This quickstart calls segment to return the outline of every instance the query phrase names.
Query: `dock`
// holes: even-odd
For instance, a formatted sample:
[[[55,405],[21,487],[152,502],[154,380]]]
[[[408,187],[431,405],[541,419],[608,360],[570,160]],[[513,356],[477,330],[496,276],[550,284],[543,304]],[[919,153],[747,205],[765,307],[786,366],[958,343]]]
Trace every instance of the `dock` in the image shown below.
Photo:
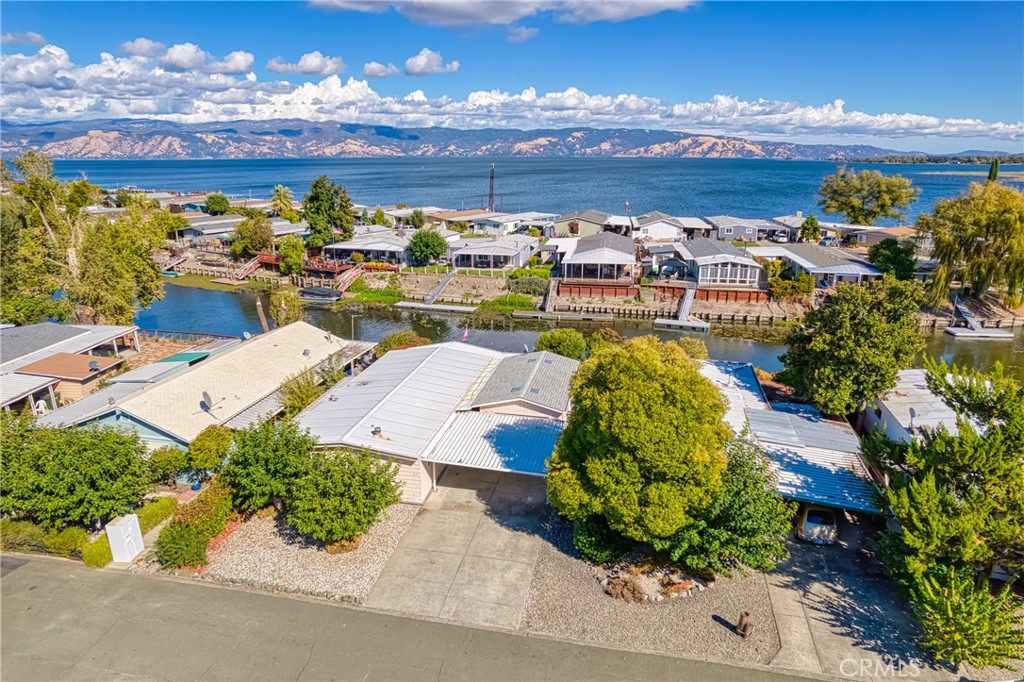
[[[396,308],[435,312],[470,314],[476,312],[476,306],[433,304],[403,301],[394,304],[395,309]]]
[[[707,332],[710,328],[710,324],[706,322],[696,319],[689,319],[683,320],[668,318],[656,318],[653,325],[657,328],[664,328],[680,330]]]
[[[972,339],[1007,340],[1013,340],[1014,335],[1011,331],[1004,329],[979,327],[974,329],[966,327],[946,327],[944,331],[948,334],[952,335],[957,338]]]
[[[563,321],[591,321],[610,322],[615,320],[614,316],[610,314],[587,313],[552,312],[532,311],[512,311],[512,318]]]

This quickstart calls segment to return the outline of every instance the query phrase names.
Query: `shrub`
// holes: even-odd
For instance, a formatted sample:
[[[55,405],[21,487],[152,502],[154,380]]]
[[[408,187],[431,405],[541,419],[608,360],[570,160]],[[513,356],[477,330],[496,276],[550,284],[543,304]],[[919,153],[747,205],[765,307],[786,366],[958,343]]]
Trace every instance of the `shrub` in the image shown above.
[[[523,294],[533,296],[542,296],[546,293],[548,286],[548,280],[534,275],[530,275],[525,277],[515,278],[510,278],[508,283],[510,291],[515,294]]]
[[[646,601],[647,595],[643,588],[634,576],[617,577],[610,580],[606,589],[607,593],[614,598],[623,600],[628,603],[640,603]]]
[[[807,273],[803,273],[792,279],[784,279],[780,277],[771,278],[769,281],[769,295],[774,300],[788,300],[803,299],[813,294],[815,286],[815,281],[813,275]]]
[[[623,344],[626,340],[624,336],[614,329],[606,327],[597,330],[587,338],[587,346],[588,354],[592,355],[604,347]]]
[[[516,280],[534,277],[546,280],[550,279],[552,267],[552,265],[538,266],[535,265],[527,268],[522,268],[515,270],[508,275],[509,282]]]
[[[532,297],[520,294],[514,294],[510,293],[496,298],[483,301],[477,306],[479,310],[510,313],[517,310],[535,310],[536,306]]]
[[[316,372],[310,369],[290,377],[283,382],[280,389],[283,396],[283,418],[289,419],[295,416],[311,404],[327,390],[327,386],[320,382]]]
[[[162,482],[168,485],[173,485],[181,471],[188,466],[188,454],[179,448],[167,446],[155,450],[150,453],[148,464],[154,481]]]
[[[183,521],[173,521],[162,530],[156,544],[156,554],[159,561],[164,568],[194,567],[205,565],[208,538],[193,525]]]
[[[576,548],[585,557],[598,564],[607,564],[620,558],[629,550],[629,543],[623,536],[610,528],[602,518],[594,516],[573,523],[573,541]]]
[[[42,527],[27,521],[22,520],[2,519],[0,523],[0,550],[16,552],[41,552],[46,551],[45,542],[46,531]]]
[[[78,527],[69,527],[59,531],[48,533],[43,540],[46,551],[56,556],[67,557],[80,554],[81,550],[89,541],[89,534],[85,529]]]
[[[88,543],[82,548],[81,553],[83,562],[86,566],[94,568],[102,568],[109,564],[113,559],[108,539],[105,533],[103,533],[93,541]]]
[[[141,531],[144,535],[173,514],[177,510],[178,502],[175,497],[159,497],[144,505],[136,511],[139,521]]]
[[[587,350],[587,340],[581,332],[571,328],[561,328],[542,332],[538,337],[535,343],[535,351],[542,351],[546,350],[562,356],[577,360],[582,359]]]
[[[229,519],[234,515],[234,509],[232,503],[232,491],[230,487],[219,479],[212,481],[207,489],[189,503],[178,508],[174,515],[174,521],[189,525],[202,535],[208,539],[220,533]]]
[[[709,353],[706,345],[704,341],[700,339],[692,337],[680,337],[675,340],[692,359],[705,360],[709,360]]]
[[[211,424],[202,430],[189,446],[189,464],[195,469],[201,471],[214,470],[220,467],[227,456],[233,440],[233,433],[228,427],[218,424]]]
[[[365,262],[365,256],[360,252],[353,252],[351,255],[351,259],[352,263],[357,265]]]
[[[219,478],[233,489],[236,508],[245,511],[257,511],[272,503],[278,507],[290,490],[293,482],[307,471],[317,441],[307,432],[301,430],[294,422],[265,420],[256,425],[237,432],[231,461]]]
[[[431,343],[430,339],[420,336],[412,330],[403,330],[386,336],[379,342],[375,350],[377,357],[381,357],[386,353],[392,350],[398,350],[427,345]]]

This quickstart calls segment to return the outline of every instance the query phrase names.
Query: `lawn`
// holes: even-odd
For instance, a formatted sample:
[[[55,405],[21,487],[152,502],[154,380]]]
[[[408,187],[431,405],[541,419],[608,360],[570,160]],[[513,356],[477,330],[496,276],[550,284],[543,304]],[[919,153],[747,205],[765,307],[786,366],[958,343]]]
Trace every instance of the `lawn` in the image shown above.
[[[176,277],[163,277],[162,280],[165,284],[177,286],[187,287],[218,291],[234,291],[245,289],[264,291],[269,291],[273,287],[267,283],[248,281],[246,283],[236,286],[222,284],[213,282],[210,277],[204,275],[190,274],[183,274]]]

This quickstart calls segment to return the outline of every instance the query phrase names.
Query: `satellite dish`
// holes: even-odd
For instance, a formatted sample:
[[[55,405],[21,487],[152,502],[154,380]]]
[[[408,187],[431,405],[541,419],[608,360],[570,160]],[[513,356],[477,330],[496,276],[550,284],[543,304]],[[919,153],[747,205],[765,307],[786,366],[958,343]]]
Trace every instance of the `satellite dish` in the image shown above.
[[[88,368],[90,372],[97,372],[101,369],[98,361],[93,360],[88,363]]]
[[[200,406],[203,411],[209,411],[212,409],[213,403],[212,399],[207,391],[202,391],[202,399],[200,403]]]
[[[243,332],[243,338],[246,340],[248,340],[252,338],[252,334],[246,331],[247,332]]]

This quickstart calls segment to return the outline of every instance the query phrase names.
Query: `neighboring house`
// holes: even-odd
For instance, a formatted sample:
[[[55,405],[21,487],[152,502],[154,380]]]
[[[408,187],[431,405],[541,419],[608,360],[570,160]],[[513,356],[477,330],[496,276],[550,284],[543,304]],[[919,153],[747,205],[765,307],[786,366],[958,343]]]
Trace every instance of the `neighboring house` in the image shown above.
[[[491,268],[495,269],[518,268],[526,266],[528,259],[539,249],[540,239],[520,234],[512,234],[489,239],[477,238],[451,240],[449,250],[449,260],[457,268]]]
[[[800,211],[792,215],[781,216],[773,218],[771,222],[787,228],[789,240],[793,242],[799,241],[803,224],[807,217]],[[819,226],[821,230],[821,237],[837,237],[841,236],[841,230],[836,224],[819,221]]]
[[[917,438],[922,431],[935,431],[942,426],[952,434],[958,433],[957,417],[955,411],[928,387],[926,379],[928,372],[922,369],[904,369],[899,372],[896,386],[864,411],[864,427],[870,431],[883,431],[891,441],[908,442]]]
[[[654,241],[673,242],[688,238],[684,225],[673,217],[643,221],[639,219],[636,226],[632,231],[632,237],[639,241]]]
[[[428,220],[426,224],[430,223],[430,217],[445,212],[445,209],[434,206],[425,206],[421,207],[405,207],[401,208],[393,207],[382,207],[385,215],[389,220],[391,225],[407,224],[409,218],[416,210],[420,210]],[[368,215],[372,218],[378,207],[367,208]]]
[[[236,228],[245,220],[244,216],[233,214],[214,216],[203,214],[190,214],[185,217],[189,222],[189,226],[178,231],[177,235],[181,238],[197,242],[215,239],[228,242],[233,241]],[[270,224],[276,238],[291,235],[302,235],[307,233],[309,229],[308,225],[304,220],[294,224],[284,218],[270,218]]]
[[[763,241],[776,232],[788,232],[782,226],[760,219],[739,218],[727,215],[705,217],[706,222],[710,224],[715,230],[717,239],[727,241]]]
[[[539,353],[520,355],[499,352],[463,343],[449,342],[388,353],[353,379],[339,383],[296,417],[300,427],[310,430],[322,447],[343,447],[368,450],[396,465],[403,501],[420,504],[427,499],[445,467],[454,466],[542,475],[564,426],[569,381],[577,363]]]
[[[554,221],[554,233],[556,237],[583,237],[598,234],[604,232],[611,214],[591,209],[565,214]]]
[[[451,229],[454,224],[462,222],[467,224],[472,228],[475,219],[484,219],[495,216],[495,213],[482,209],[468,209],[470,210],[448,211],[440,211],[427,216],[426,226],[433,227],[441,227],[447,229]]]
[[[638,263],[636,257],[636,247],[633,239],[611,232],[602,232],[573,240],[567,239],[559,240],[557,256],[561,265],[562,279],[625,280],[632,282],[636,279]]]
[[[375,344],[341,339],[305,322],[295,322],[239,343],[193,366],[154,383],[136,382],[116,383],[104,391],[110,391],[107,402],[84,414],[81,410],[57,411],[48,417],[51,423],[72,424],[95,423],[136,431],[150,449],[167,445],[186,447],[206,427],[213,424],[239,426],[239,417],[245,417],[245,424],[277,414],[282,408],[280,389],[282,383],[288,379],[318,366],[329,358],[336,357],[339,363],[350,364],[372,350]]]
[[[325,259],[331,260],[346,261],[350,259],[354,253],[361,253],[367,262],[382,262],[398,265],[411,265],[412,257],[408,247],[414,230],[391,230],[375,231],[362,235],[358,235],[349,240],[334,243],[324,246],[322,252]]]
[[[838,248],[804,243],[796,244],[761,246],[747,253],[771,260],[783,259],[793,274],[809,273],[813,275],[818,288],[829,289],[842,282],[853,283],[861,283],[882,277],[882,272],[866,261]]]
[[[58,393],[61,404],[67,404],[80,399],[96,390],[102,377],[122,363],[122,358],[70,353],[55,353],[46,357],[19,368],[17,374],[38,376],[59,380],[54,389]]]
[[[763,267],[744,251],[737,248],[726,242],[708,238],[698,238],[675,244],[675,248],[679,259],[686,265],[678,270],[682,277],[696,281],[699,286],[731,286],[753,288],[759,287],[763,278]]]
[[[896,226],[898,227],[878,228],[868,228],[849,233],[855,236],[857,245],[866,248],[874,245],[891,238],[900,241],[916,239],[917,233],[917,229],[911,226]]]
[[[550,231],[550,225],[558,216],[554,214],[532,211],[527,212],[504,214],[495,214],[490,217],[474,219],[473,232],[497,236],[506,235],[518,232],[524,232],[530,227],[536,227],[543,234],[546,227]]]

